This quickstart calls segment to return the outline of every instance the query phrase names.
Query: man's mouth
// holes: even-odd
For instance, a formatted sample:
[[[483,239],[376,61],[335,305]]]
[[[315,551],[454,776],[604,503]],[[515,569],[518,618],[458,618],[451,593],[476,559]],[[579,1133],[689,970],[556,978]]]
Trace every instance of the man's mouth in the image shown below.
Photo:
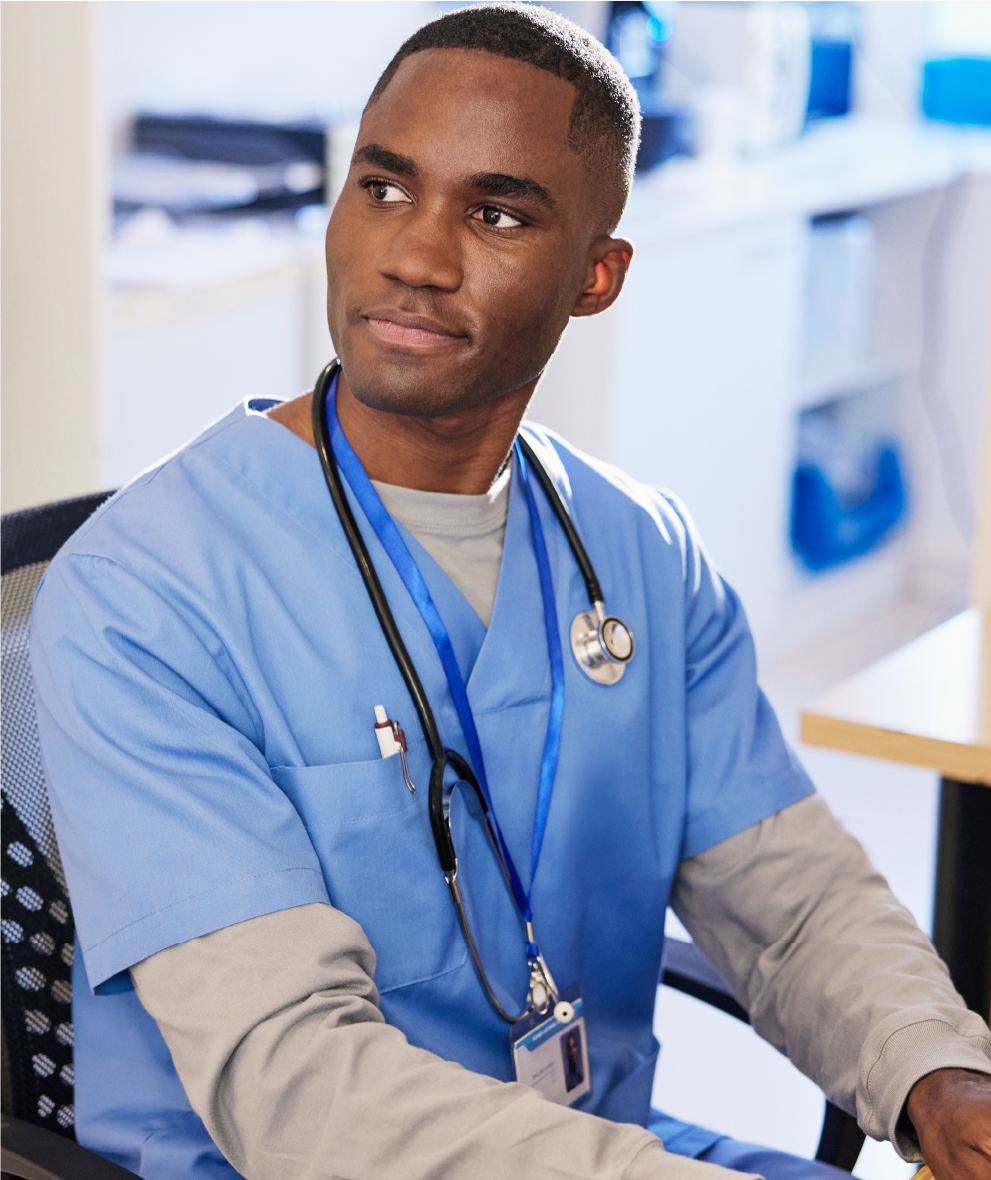
[[[385,343],[424,348],[448,346],[466,337],[427,317],[412,315],[392,309],[376,309],[363,315],[372,332]]]

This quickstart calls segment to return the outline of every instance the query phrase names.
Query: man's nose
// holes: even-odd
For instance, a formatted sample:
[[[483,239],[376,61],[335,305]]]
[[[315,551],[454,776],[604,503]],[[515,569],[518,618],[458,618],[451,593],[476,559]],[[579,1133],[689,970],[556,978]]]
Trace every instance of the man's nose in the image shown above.
[[[379,270],[384,276],[414,288],[432,287],[447,292],[456,291],[463,281],[463,266],[460,225],[440,209],[413,207],[405,217],[397,219],[395,231],[379,264]]]

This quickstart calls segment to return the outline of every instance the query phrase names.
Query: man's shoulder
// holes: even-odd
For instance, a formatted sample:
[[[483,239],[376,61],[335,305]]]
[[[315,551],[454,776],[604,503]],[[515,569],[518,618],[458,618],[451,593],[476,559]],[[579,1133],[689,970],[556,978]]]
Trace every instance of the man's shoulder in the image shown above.
[[[153,619],[197,618],[205,627],[219,628],[229,607],[229,594],[241,592],[247,580],[255,586],[291,576],[285,556],[287,544],[297,557],[319,532],[314,520],[325,507],[319,461],[313,449],[246,401],[113,495],[64,545],[42,576],[35,598],[33,616],[39,636],[56,637],[65,630],[65,614],[79,608],[96,620],[132,618],[143,610],[147,629]],[[314,549],[324,554],[327,538],[318,534]]]
[[[694,529],[689,513],[679,497],[665,488],[649,485],[637,480],[612,464],[580,450],[555,431],[527,420],[522,427],[528,441],[569,508],[575,515],[629,520],[649,529],[658,531],[663,538],[681,546]]]
[[[260,430],[261,407],[251,402],[241,402],[187,443],[162,458],[113,494],[68,540],[54,560],[60,562],[74,555],[122,560],[136,546],[143,548],[162,538],[186,536],[190,533],[224,527],[224,517],[238,511],[239,503],[252,498],[253,475],[262,481],[269,444],[284,442],[266,422]]]

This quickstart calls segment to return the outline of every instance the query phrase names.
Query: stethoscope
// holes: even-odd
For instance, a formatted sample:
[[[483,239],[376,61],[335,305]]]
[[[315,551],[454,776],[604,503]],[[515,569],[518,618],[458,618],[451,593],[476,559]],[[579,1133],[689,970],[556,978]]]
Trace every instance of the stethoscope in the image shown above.
[[[508,1014],[498,999],[487,976],[470,927],[457,877],[457,857],[445,804],[444,775],[448,766],[470,787],[488,839],[508,888],[510,876],[491,821],[488,805],[473,770],[459,753],[444,746],[430,704],[403,640],[346,495],[334,455],[327,418],[327,397],[340,364],[336,358],[323,370],[316,383],[312,403],[313,433],[328,489],[370,599],[387,642],[417,712],[432,763],[428,795],[428,807],[433,839],[464,937],[487,997],[502,1019],[514,1024],[532,1012],[546,1012],[552,999],[556,1001],[559,991],[539,951],[530,959],[531,977],[527,1006],[517,1017]],[[631,630],[618,618],[605,613],[602,589],[560,493],[526,439],[519,435],[517,441],[564,531],[587,588],[592,610],[579,612],[570,626],[571,649],[579,666],[596,684],[613,685],[621,679],[636,650]],[[528,946],[535,946],[531,923],[525,923]]]

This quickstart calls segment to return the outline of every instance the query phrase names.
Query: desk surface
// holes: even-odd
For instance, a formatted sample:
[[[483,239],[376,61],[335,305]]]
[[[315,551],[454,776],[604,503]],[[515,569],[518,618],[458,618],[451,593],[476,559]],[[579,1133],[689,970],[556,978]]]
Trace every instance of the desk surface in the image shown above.
[[[841,684],[802,712],[802,737],[803,742],[934,768],[947,778],[991,784],[991,622],[978,609],[967,610]]]

